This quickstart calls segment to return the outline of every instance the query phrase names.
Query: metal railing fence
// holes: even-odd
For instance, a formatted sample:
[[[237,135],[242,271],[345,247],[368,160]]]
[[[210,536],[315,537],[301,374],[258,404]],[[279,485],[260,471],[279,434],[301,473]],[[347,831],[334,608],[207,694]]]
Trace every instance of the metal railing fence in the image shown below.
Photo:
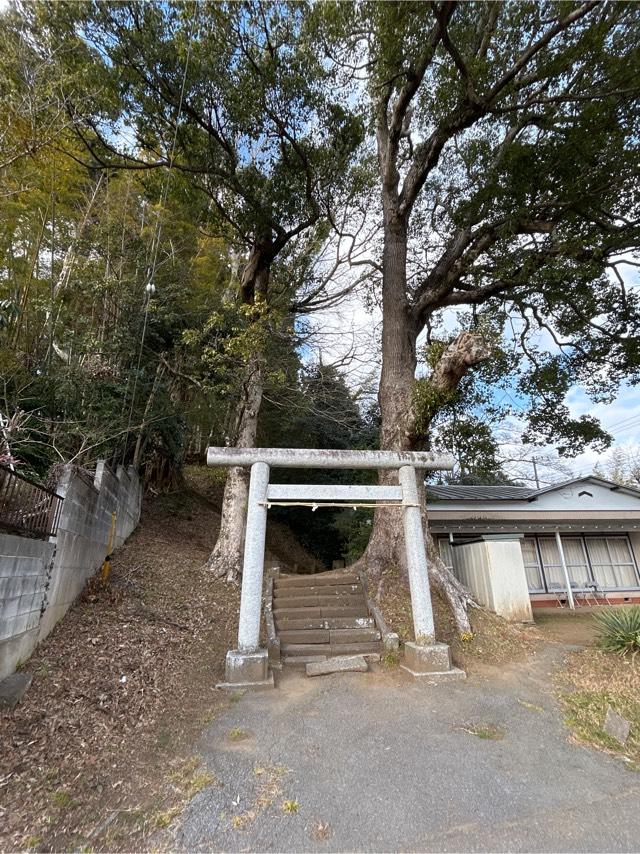
[[[0,528],[35,537],[45,538],[56,534],[62,506],[63,498],[53,491],[32,482],[4,465],[0,465]]]

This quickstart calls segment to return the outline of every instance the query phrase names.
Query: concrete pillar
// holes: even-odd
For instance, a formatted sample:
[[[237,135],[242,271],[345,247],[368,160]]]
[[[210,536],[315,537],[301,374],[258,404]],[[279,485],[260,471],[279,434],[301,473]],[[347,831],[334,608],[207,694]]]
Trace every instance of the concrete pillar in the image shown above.
[[[411,466],[402,466],[399,470],[399,481],[403,491],[403,518],[410,590],[412,605],[415,638],[418,645],[433,644],[435,639],[434,623],[428,576],[428,570],[420,504],[417,486],[415,469]]]
[[[265,462],[256,462],[251,467],[242,582],[238,637],[238,650],[242,652],[256,652],[259,647],[259,639],[263,572],[266,536],[267,514],[266,503],[270,469]]]
[[[564,551],[561,538],[559,531],[556,531],[555,534],[557,547],[559,554],[565,581],[567,593],[568,601],[570,609],[575,609],[575,604],[568,571],[566,563]]]

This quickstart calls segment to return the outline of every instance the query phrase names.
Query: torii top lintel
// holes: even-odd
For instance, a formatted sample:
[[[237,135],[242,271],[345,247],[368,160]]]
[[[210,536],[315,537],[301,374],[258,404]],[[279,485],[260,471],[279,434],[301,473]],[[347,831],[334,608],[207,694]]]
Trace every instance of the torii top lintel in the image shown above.
[[[405,466],[426,470],[452,470],[454,463],[453,458],[447,455],[434,454],[430,452],[406,452],[318,449],[209,447],[207,453],[207,464],[211,466],[249,466],[261,461],[273,467],[348,469],[399,469]]]

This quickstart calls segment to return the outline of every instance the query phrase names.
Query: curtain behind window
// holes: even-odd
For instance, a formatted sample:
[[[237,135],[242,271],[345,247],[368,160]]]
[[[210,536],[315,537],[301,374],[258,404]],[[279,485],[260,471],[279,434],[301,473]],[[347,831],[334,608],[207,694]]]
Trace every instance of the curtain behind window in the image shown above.
[[[528,584],[529,591],[538,591],[544,589],[542,575],[536,547],[535,538],[531,537],[525,537],[521,542],[522,555]]]
[[[586,543],[596,582],[603,587],[634,587],[638,584],[632,556],[626,538],[622,537],[587,537]]]

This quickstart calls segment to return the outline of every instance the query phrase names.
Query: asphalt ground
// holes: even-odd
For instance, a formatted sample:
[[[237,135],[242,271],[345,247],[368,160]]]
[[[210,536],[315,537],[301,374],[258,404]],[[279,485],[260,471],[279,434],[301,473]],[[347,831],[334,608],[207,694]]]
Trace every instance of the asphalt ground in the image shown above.
[[[198,745],[215,782],[195,797],[173,831],[172,848],[193,851],[511,851],[638,851],[640,847],[640,775],[627,769],[621,760],[571,741],[552,690],[550,673],[568,648],[550,643],[525,662],[500,669],[488,669],[461,682],[432,686],[417,682],[400,670],[335,675],[310,679],[300,672],[286,673],[275,691],[245,694],[208,728]]]

